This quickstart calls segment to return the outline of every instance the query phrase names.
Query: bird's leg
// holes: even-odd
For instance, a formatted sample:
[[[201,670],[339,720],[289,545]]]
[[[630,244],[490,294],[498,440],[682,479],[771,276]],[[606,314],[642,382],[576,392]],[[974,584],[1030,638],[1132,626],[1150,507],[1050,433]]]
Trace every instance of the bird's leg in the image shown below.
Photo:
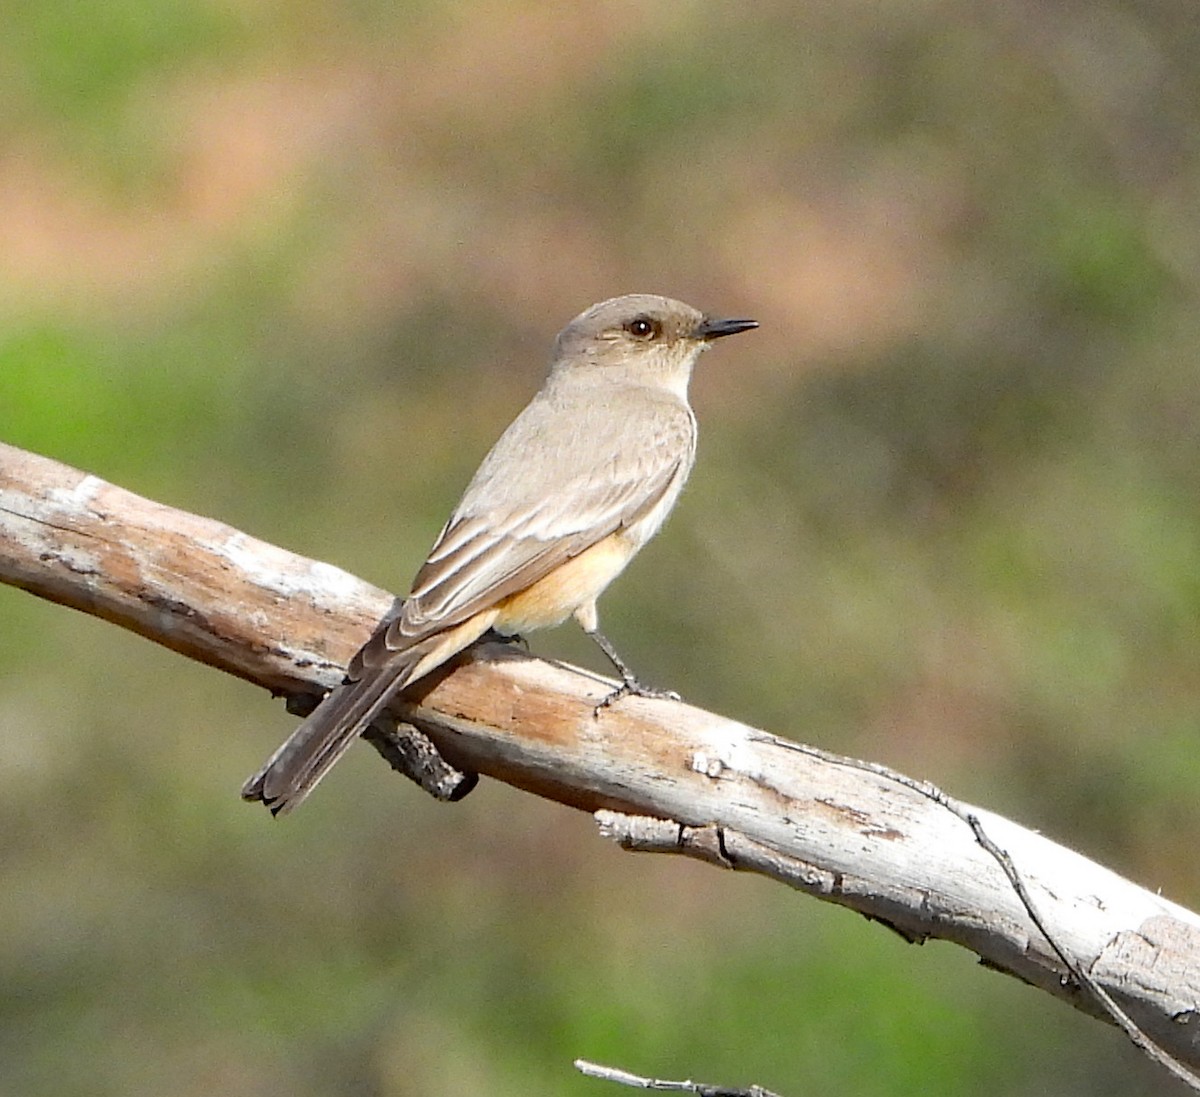
[[[682,699],[676,691],[647,687],[638,680],[631,669],[620,657],[612,644],[597,628],[585,630],[601,649],[608,658],[622,678],[622,685],[608,693],[595,707],[594,711],[597,715],[600,710],[608,707],[621,698],[628,695],[678,701]]]

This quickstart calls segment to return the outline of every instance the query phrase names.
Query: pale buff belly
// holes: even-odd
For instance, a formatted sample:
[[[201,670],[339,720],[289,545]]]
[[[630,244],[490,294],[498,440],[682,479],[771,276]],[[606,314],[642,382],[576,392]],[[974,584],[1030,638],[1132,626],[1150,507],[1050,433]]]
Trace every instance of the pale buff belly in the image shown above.
[[[582,624],[589,629],[596,628],[594,602],[609,584],[625,567],[636,550],[626,536],[619,532],[611,535],[559,567],[529,587],[502,600],[496,607],[497,615],[491,627],[505,634],[521,634],[557,625],[577,610]]]

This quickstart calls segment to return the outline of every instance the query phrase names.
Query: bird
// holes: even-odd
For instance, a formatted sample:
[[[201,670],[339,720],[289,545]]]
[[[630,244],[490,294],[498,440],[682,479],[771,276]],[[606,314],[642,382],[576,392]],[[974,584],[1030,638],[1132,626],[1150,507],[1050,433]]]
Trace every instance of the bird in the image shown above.
[[[597,303],[579,314],[558,334],[545,383],[485,456],[413,581],[409,595],[386,616],[350,662],[344,678],[242,787],[242,799],[265,804],[277,816],[294,810],[396,695],[489,632],[509,639],[559,624],[572,615],[611,661],[622,680],[596,710],[628,694],[664,696],[643,686],[598,627],[597,598],[656,533],[674,506],[694,463],[697,424],[688,400],[688,386],[695,361],[715,340],[757,328],[756,320],[715,318],[679,301],[651,294],[628,294]]]

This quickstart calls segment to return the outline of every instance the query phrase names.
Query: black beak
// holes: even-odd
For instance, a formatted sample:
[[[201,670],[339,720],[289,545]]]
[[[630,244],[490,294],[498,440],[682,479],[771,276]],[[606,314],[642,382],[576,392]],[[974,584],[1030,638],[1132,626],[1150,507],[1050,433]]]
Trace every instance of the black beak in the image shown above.
[[[696,336],[707,341],[718,338],[736,334],[757,328],[759,325],[757,321],[746,319],[717,319],[705,317],[696,329]]]

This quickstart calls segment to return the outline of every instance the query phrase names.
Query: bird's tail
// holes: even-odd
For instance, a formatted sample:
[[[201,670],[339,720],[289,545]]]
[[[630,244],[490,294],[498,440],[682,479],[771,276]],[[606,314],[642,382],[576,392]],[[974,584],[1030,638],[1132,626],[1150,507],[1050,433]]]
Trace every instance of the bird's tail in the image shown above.
[[[285,814],[299,805],[392,699],[411,679],[411,671],[420,660],[421,653],[413,651],[411,660],[374,668],[358,680],[348,680],[333,690],[264,764],[243,786],[240,794],[245,801],[262,801],[276,815]]]
[[[244,783],[241,793],[243,800],[263,802],[276,815],[285,814],[299,805],[367,727],[383,712],[396,695],[415,680],[427,674],[480,637],[495,620],[496,611],[491,608],[439,633],[431,634],[400,649],[390,645],[391,614],[386,618],[370,641],[351,662],[350,677],[330,693],[256,773]]]

